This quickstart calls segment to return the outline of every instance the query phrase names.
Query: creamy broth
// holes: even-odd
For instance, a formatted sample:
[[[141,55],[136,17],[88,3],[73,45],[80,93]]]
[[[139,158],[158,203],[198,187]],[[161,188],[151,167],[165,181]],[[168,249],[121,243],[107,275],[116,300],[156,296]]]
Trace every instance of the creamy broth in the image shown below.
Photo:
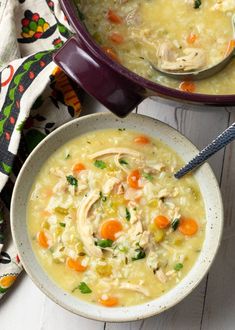
[[[176,1],[172,0],[121,0],[117,1],[105,0],[101,1],[93,0],[80,0],[77,1],[84,23],[93,37],[110,56],[134,72],[146,78],[164,85],[190,92],[212,94],[235,94],[235,60],[221,72],[213,77],[192,83],[181,82],[163,76],[156,72],[149,63],[174,71],[180,70],[179,63],[183,66],[185,71],[199,70],[217,63],[235,46],[233,31],[231,20],[232,16],[235,12],[235,0],[180,0]]]
[[[198,186],[193,176],[189,175],[179,180],[175,179],[173,174],[182,166],[183,162],[177,154],[161,141],[136,132],[123,129],[108,129],[86,134],[69,142],[58,149],[45,163],[36,178],[29,196],[27,215],[28,233],[35,253],[44,270],[60,287],[79,298],[108,307],[136,305],[159,297],[179,283],[193,266],[200,252],[204,240],[206,220],[203,200]]]

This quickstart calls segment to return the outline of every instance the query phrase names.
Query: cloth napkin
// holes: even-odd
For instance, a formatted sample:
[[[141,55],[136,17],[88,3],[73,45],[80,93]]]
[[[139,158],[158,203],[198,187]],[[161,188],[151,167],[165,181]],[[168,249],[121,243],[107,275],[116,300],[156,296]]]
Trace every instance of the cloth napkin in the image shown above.
[[[59,5],[58,0],[0,0],[0,193],[0,299],[14,282],[22,270],[22,266],[11,238],[9,223],[9,211],[11,195],[16,177],[24,161],[33,148],[48,134],[57,127],[79,115],[81,110],[81,91],[52,61],[52,55],[64,42],[72,34],[71,29]]]

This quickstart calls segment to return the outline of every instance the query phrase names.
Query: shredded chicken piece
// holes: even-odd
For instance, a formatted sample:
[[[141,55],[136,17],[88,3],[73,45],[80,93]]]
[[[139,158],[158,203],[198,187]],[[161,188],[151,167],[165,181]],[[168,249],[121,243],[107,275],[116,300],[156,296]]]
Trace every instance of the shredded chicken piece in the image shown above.
[[[116,193],[118,194],[116,195],[120,195],[124,194],[125,190],[124,189],[123,183],[119,183],[121,184],[118,184]]]
[[[122,155],[118,154],[116,156],[115,154],[114,161],[115,165],[119,168],[126,173],[129,173],[129,170],[124,166],[120,163],[120,160],[121,156]]]
[[[65,177],[65,173],[64,172],[61,168],[57,167],[55,168],[50,168],[49,173],[54,175],[60,178],[64,178]]]
[[[108,179],[105,183],[103,187],[103,194],[106,195],[110,194],[114,187],[116,185],[120,183],[120,180],[115,177],[111,177],[113,178]]]
[[[160,163],[158,164],[144,167],[144,171],[149,174],[155,174],[161,171],[165,166],[164,164]]]
[[[176,59],[176,54],[175,50],[173,46],[170,42],[163,42],[159,47],[157,53],[157,55],[161,61],[162,62],[174,62]]]
[[[165,274],[161,268],[156,271],[156,275],[160,282],[162,283],[166,283],[167,279],[167,278]]]
[[[134,201],[136,199],[140,198],[142,195],[143,194],[141,190],[140,189],[138,190],[133,188],[129,188],[125,191],[124,198],[127,200]]]
[[[131,240],[134,241],[136,240],[136,236],[140,235],[143,231],[143,228],[141,220],[138,218],[136,222],[132,224],[131,228],[128,231],[128,235],[129,235]]]
[[[173,46],[168,43],[164,43],[160,46],[157,54],[160,60],[159,63],[159,67],[164,70],[169,71],[191,71],[200,69],[206,66],[206,55],[204,50],[199,48],[186,48],[183,50],[184,56],[178,57],[177,54],[177,49],[174,49]]]
[[[144,231],[141,236],[140,238],[140,242],[139,243],[140,247],[144,248],[148,246],[149,241],[150,237],[150,232],[148,231]]]
[[[125,282],[121,282],[123,283],[120,283],[119,288],[121,289],[125,289],[138,292],[148,297],[149,295],[150,297],[150,295],[149,291],[145,288],[139,285],[129,283]]]
[[[99,158],[103,156],[107,156],[112,154],[127,155],[131,156],[135,158],[141,158],[141,153],[135,150],[127,148],[109,148],[97,152],[89,156],[90,159],[94,159]]]
[[[215,5],[212,6],[212,10],[217,10],[225,12],[228,11],[233,11],[235,8],[235,1],[233,0],[217,0]]]
[[[138,7],[131,10],[127,15],[125,20],[126,20],[127,25],[139,25],[141,22],[141,16],[139,14],[139,10],[138,12],[139,7],[138,5]]]
[[[164,188],[158,192],[157,197],[159,198],[170,197],[170,191],[166,188]]]
[[[167,277],[171,277],[172,275],[176,274],[176,271],[175,270],[171,270],[169,271],[165,274]]]
[[[95,190],[88,193],[87,197],[84,197],[77,212],[77,228],[79,233],[86,252],[89,256],[102,257],[103,255],[101,249],[96,246],[95,247],[94,240],[92,234],[92,230],[91,226],[88,221],[88,215],[89,211],[92,206],[100,197],[100,195],[99,190]]]

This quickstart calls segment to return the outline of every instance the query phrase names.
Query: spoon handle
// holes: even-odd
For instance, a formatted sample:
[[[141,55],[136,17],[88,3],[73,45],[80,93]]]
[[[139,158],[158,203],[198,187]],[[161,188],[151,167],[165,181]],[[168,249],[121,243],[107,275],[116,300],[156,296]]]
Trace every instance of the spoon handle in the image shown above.
[[[229,127],[214,140],[201,151],[200,151],[198,155],[197,155],[174,175],[177,179],[178,179],[182,177],[189,172],[203,163],[211,156],[235,139],[235,123],[234,123]]]

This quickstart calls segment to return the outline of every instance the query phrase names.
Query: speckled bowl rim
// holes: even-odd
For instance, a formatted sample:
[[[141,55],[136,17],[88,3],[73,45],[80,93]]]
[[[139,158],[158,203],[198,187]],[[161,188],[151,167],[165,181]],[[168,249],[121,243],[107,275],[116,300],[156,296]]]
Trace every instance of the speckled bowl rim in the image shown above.
[[[91,131],[109,128],[114,128],[125,127],[129,129],[138,130],[161,139],[168,145],[172,147],[177,146],[177,150],[181,157],[186,161],[190,160],[192,156],[198,152],[197,148],[186,138],[176,130],[168,125],[157,120],[149,117],[137,114],[130,114],[126,119],[120,119],[109,113],[98,113],[76,119],[58,128],[42,141],[32,152],[24,164],[19,174],[13,191],[10,214],[11,220],[11,228],[14,242],[18,250],[19,256],[24,268],[32,280],[48,297],[61,306],[70,311],[81,316],[100,321],[119,322],[133,321],[146,318],[160,313],[177,304],[184,298],[197,286],[208,271],[214,259],[221,241],[223,225],[223,208],[220,190],[216,179],[210,166],[206,163],[201,166],[195,173],[195,177],[202,191],[205,203],[207,220],[206,233],[206,237],[202,249],[196,262],[193,267],[187,275],[178,285],[162,296],[149,302],[139,305],[128,307],[107,308],[86,302],[74,297],[59,287],[51,280],[48,277],[39,264],[32,250],[26,227],[26,207],[29,191],[37,173],[44,161],[61,145],[67,142],[75,137]],[[65,133],[69,133],[67,137],[60,139]],[[23,211],[23,221],[21,216]]]

